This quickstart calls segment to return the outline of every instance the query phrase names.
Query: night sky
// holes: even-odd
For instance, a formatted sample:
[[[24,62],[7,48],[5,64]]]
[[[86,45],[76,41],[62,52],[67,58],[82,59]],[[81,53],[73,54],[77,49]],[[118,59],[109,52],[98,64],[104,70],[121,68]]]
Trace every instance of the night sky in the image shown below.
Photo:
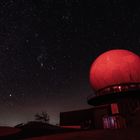
[[[94,93],[89,83],[89,71],[91,64],[96,57],[105,51],[118,48],[131,50],[135,53],[140,54],[140,6],[136,3],[131,3],[120,0],[106,0],[102,1],[98,0],[84,0],[86,1],[78,0],[0,0],[0,125],[8,125],[12,126],[20,123],[24,123],[31,120],[34,120],[34,114],[43,111],[47,111],[50,116],[50,122],[54,124],[59,123],[59,114],[60,112],[91,107],[91,106],[87,104],[87,96]]]

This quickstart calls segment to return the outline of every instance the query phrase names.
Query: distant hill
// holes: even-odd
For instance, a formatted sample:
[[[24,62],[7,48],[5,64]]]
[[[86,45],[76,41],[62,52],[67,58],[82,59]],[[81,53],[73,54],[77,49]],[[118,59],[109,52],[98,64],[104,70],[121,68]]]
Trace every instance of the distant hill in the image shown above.
[[[51,124],[45,123],[38,121],[31,121],[25,124],[22,123],[15,126],[15,128],[26,129],[50,129],[48,130],[61,129],[59,128],[61,127],[57,126]]]

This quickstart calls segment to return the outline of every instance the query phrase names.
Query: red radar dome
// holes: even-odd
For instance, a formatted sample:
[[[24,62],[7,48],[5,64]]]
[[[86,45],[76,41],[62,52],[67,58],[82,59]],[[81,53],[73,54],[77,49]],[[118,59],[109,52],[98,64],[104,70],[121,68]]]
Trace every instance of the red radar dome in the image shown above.
[[[119,50],[111,50],[104,53],[99,56],[93,63],[90,70],[90,81],[92,86],[96,91],[106,87],[108,86],[120,84],[127,83],[140,83],[140,57],[132,52],[131,51],[118,49]]]

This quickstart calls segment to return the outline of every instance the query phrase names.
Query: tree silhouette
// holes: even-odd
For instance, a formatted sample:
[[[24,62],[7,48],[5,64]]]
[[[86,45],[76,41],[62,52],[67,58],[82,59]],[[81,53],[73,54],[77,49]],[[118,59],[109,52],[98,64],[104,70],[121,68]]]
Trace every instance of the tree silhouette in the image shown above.
[[[49,123],[50,118],[47,112],[42,112],[39,114],[40,113],[35,114],[35,120],[40,121],[47,123]]]

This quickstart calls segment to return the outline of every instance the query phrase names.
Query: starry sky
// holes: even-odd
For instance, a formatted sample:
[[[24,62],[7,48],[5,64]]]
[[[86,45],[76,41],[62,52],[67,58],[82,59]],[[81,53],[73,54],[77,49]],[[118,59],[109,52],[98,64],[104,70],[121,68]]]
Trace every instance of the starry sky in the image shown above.
[[[54,124],[59,124],[59,114],[60,112],[91,107],[87,103],[87,96],[94,93],[89,83],[89,71],[91,64],[96,57],[107,50],[114,49],[128,49],[139,55],[140,53],[140,9],[139,4],[126,2],[121,0],[106,0],[102,1],[96,0],[84,0],[86,1],[78,0],[0,0],[0,125],[8,125],[13,126],[19,123],[23,123],[34,119],[34,114],[43,111],[47,111],[50,116],[50,122]]]

